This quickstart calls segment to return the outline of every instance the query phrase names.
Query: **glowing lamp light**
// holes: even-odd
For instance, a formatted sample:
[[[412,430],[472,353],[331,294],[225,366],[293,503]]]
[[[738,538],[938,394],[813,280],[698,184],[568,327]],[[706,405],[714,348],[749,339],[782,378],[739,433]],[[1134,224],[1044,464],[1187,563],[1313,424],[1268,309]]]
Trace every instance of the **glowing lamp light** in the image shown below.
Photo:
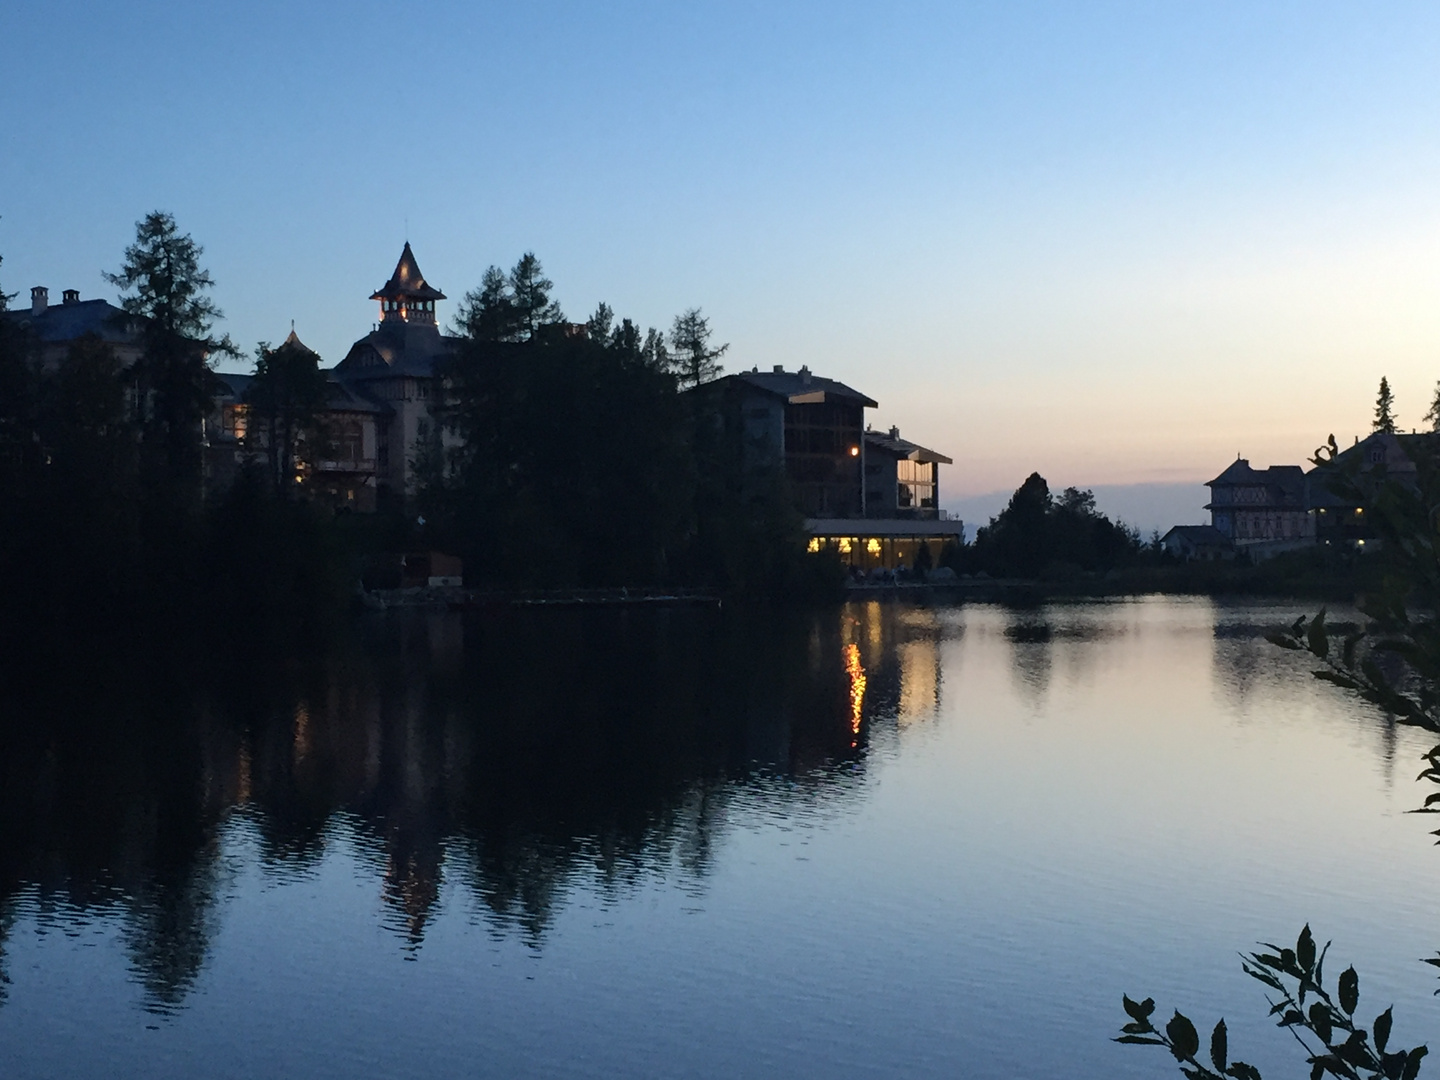
[[[866,548],[867,552],[872,555],[879,555],[881,551],[881,544],[878,538],[872,538],[867,541]]]
[[[820,542],[818,538],[811,537],[807,546],[807,551],[812,554],[820,552]]]
[[[860,449],[858,445],[852,445],[849,449],[849,455],[852,457],[859,457]]]
[[[852,549],[851,539],[847,537],[841,537],[838,542],[838,548],[841,554],[849,554]]]

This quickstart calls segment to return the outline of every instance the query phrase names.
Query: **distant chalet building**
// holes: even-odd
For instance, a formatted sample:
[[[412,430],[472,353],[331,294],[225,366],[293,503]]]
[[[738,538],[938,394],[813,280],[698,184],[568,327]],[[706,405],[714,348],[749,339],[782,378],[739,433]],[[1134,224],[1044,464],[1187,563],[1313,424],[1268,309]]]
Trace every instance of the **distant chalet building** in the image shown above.
[[[1337,462],[1343,466],[1355,465],[1357,481],[1364,490],[1385,481],[1394,481],[1413,489],[1418,483],[1417,468],[1407,449],[1437,438],[1434,434],[1373,433],[1340,453]],[[1325,471],[1317,468],[1308,473],[1309,488],[1307,493],[1317,541],[1323,545],[1345,545],[1361,550],[1374,549],[1377,541],[1376,529],[1366,520],[1364,508],[1355,504],[1355,499],[1332,492]]]
[[[1362,551],[1374,549],[1378,534],[1367,520],[1361,498],[1331,490],[1335,474],[1319,466],[1306,472],[1299,466],[1274,466],[1258,471],[1241,457],[1207,485],[1213,494],[1206,507],[1211,513],[1213,531],[1236,552],[1258,560],[1283,552],[1319,545],[1343,545]],[[1434,434],[1374,433],[1338,454],[1338,465],[1351,474],[1363,494],[1388,481],[1412,487],[1417,484],[1417,468],[1409,451],[1438,437]],[[1204,526],[1177,526],[1161,541],[1170,552],[1185,558],[1208,558],[1215,538],[1197,531]]]
[[[77,289],[65,289],[59,306],[50,304],[48,289],[42,285],[31,288],[30,308],[9,309],[0,315],[31,335],[36,344],[41,365],[52,370],[67,353],[71,346],[88,335],[110,346],[121,365],[127,367],[137,361],[143,351],[144,320],[102,299],[82,300]]]
[[[911,565],[921,543],[930,546],[933,563],[942,544],[962,539],[963,523],[944,519],[938,508],[938,465],[952,459],[899,438],[897,428],[886,435],[867,430],[863,410],[877,407],[875,400],[840,382],[812,374],[807,366],[791,372],[778,364],[770,371],[753,370],[724,376],[689,391],[725,438],[738,440],[740,457],[747,472],[756,477],[781,473],[798,510],[805,516],[812,551],[833,546],[849,563],[862,569]]]
[[[1235,558],[1236,550],[1230,539],[1212,525],[1179,525],[1171,528],[1161,539],[1161,545],[1166,552],[1183,561],[1204,561],[1229,560]]]
[[[1211,490],[1211,502],[1205,507],[1211,512],[1212,526],[1239,550],[1248,550],[1253,557],[1260,557],[1315,544],[1315,526],[1308,507],[1306,474],[1300,466],[1272,466],[1262,470],[1253,469],[1245,458],[1238,459],[1207,485]]]

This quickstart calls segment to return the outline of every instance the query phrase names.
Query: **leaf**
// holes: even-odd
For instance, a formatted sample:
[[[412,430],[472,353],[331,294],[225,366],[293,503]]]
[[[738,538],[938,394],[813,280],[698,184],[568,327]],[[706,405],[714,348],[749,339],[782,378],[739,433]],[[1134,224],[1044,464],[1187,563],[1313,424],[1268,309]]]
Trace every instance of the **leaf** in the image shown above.
[[[1339,979],[1339,998],[1342,1010],[1348,1015],[1352,1015],[1358,1005],[1358,974],[1352,966],[1342,973]]]
[[[1226,1065],[1228,1053],[1226,1024],[1222,1018],[1216,1025],[1212,1033],[1210,1045],[1210,1056],[1215,1068],[1222,1073],[1226,1070]]]
[[[1355,649],[1364,636],[1362,632],[1355,632],[1347,635],[1343,641],[1342,650],[1342,664],[1347,667],[1353,667],[1355,659]]]
[[[1286,649],[1299,651],[1303,647],[1292,638],[1278,632],[1270,632],[1265,635],[1267,641],[1274,645]]]
[[[1329,1009],[1323,1002],[1317,1001],[1311,1004],[1309,1012],[1310,1025],[1317,1035],[1327,1046],[1331,1043],[1332,1025]]]
[[[1419,1072],[1421,1061],[1428,1053],[1428,1048],[1423,1045],[1411,1050],[1407,1058],[1401,1080],[1415,1080]]]
[[[1277,1026],[1293,1026],[1297,1024],[1304,1025],[1306,1021],[1305,1016],[1297,1010],[1293,1009],[1287,1009]]]
[[[1388,1008],[1374,1021],[1373,1034],[1375,1045],[1379,1051],[1384,1052],[1390,1035],[1393,1020],[1392,1013],[1392,1008]]]
[[[1369,1062],[1370,1055],[1366,1042],[1367,1037],[1364,1031],[1356,1030],[1351,1033],[1344,1043],[1335,1048],[1336,1056],[1351,1064],[1363,1067]]]
[[[1313,970],[1316,954],[1316,949],[1312,933],[1307,923],[1302,930],[1297,941],[1296,950],[1297,961],[1302,969],[1307,972]]]
[[[1124,1044],[1143,1045],[1165,1045],[1164,1040],[1157,1037],[1126,1034],[1115,1038],[1113,1041]]]
[[[1199,1038],[1193,1023],[1177,1010],[1166,1026],[1166,1035],[1170,1038],[1172,1052],[1178,1060],[1192,1060],[1199,1049]]]
[[[1148,1018],[1153,1012],[1155,1005],[1153,998],[1148,998],[1141,1002],[1135,1002],[1126,995],[1122,995],[1124,1011],[1138,1022],[1148,1022]]]
[[[1322,607],[1315,617],[1310,622],[1307,633],[1307,642],[1309,649],[1313,654],[1323,659],[1327,657],[1329,652],[1329,644],[1325,624],[1326,609]]]
[[[1238,1061],[1231,1065],[1226,1074],[1236,1080],[1262,1080],[1260,1072],[1254,1067],[1246,1063]]]

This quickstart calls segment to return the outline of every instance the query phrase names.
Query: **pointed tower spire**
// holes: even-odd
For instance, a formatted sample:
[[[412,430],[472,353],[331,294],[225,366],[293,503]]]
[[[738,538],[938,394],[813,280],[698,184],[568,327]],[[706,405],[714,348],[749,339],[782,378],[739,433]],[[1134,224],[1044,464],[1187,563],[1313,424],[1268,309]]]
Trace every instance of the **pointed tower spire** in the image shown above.
[[[445,295],[427,283],[418,267],[410,245],[407,241],[390,280],[369,298],[380,302],[381,323],[406,323],[428,325],[435,325],[435,301],[445,299]]]

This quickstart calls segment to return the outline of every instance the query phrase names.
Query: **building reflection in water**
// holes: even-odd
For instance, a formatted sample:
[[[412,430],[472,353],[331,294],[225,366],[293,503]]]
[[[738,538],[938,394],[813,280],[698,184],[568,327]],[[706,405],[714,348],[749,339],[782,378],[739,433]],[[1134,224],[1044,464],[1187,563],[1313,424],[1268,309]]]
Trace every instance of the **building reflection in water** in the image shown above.
[[[151,1008],[174,1009],[195,984],[218,921],[223,839],[237,828],[256,837],[262,871],[283,882],[307,871],[349,836],[405,948],[420,949],[448,879],[473,896],[496,933],[517,933],[538,948],[570,891],[579,884],[613,897],[652,880],[701,890],[735,797],[801,804],[852,799],[863,789],[869,734],[933,713],[939,692],[939,639],[932,616],[887,603],[814,614],[758,617],[703,611],[510,612],[503,615],[386,617],[367,624],[355,645],[307,668],[274,665],[184,688],[161,677],[96,696],[37,697],[41,712],[0,722],[0,968],[6,929],[19,903],[71,919],[123,917],[127,947]]]

